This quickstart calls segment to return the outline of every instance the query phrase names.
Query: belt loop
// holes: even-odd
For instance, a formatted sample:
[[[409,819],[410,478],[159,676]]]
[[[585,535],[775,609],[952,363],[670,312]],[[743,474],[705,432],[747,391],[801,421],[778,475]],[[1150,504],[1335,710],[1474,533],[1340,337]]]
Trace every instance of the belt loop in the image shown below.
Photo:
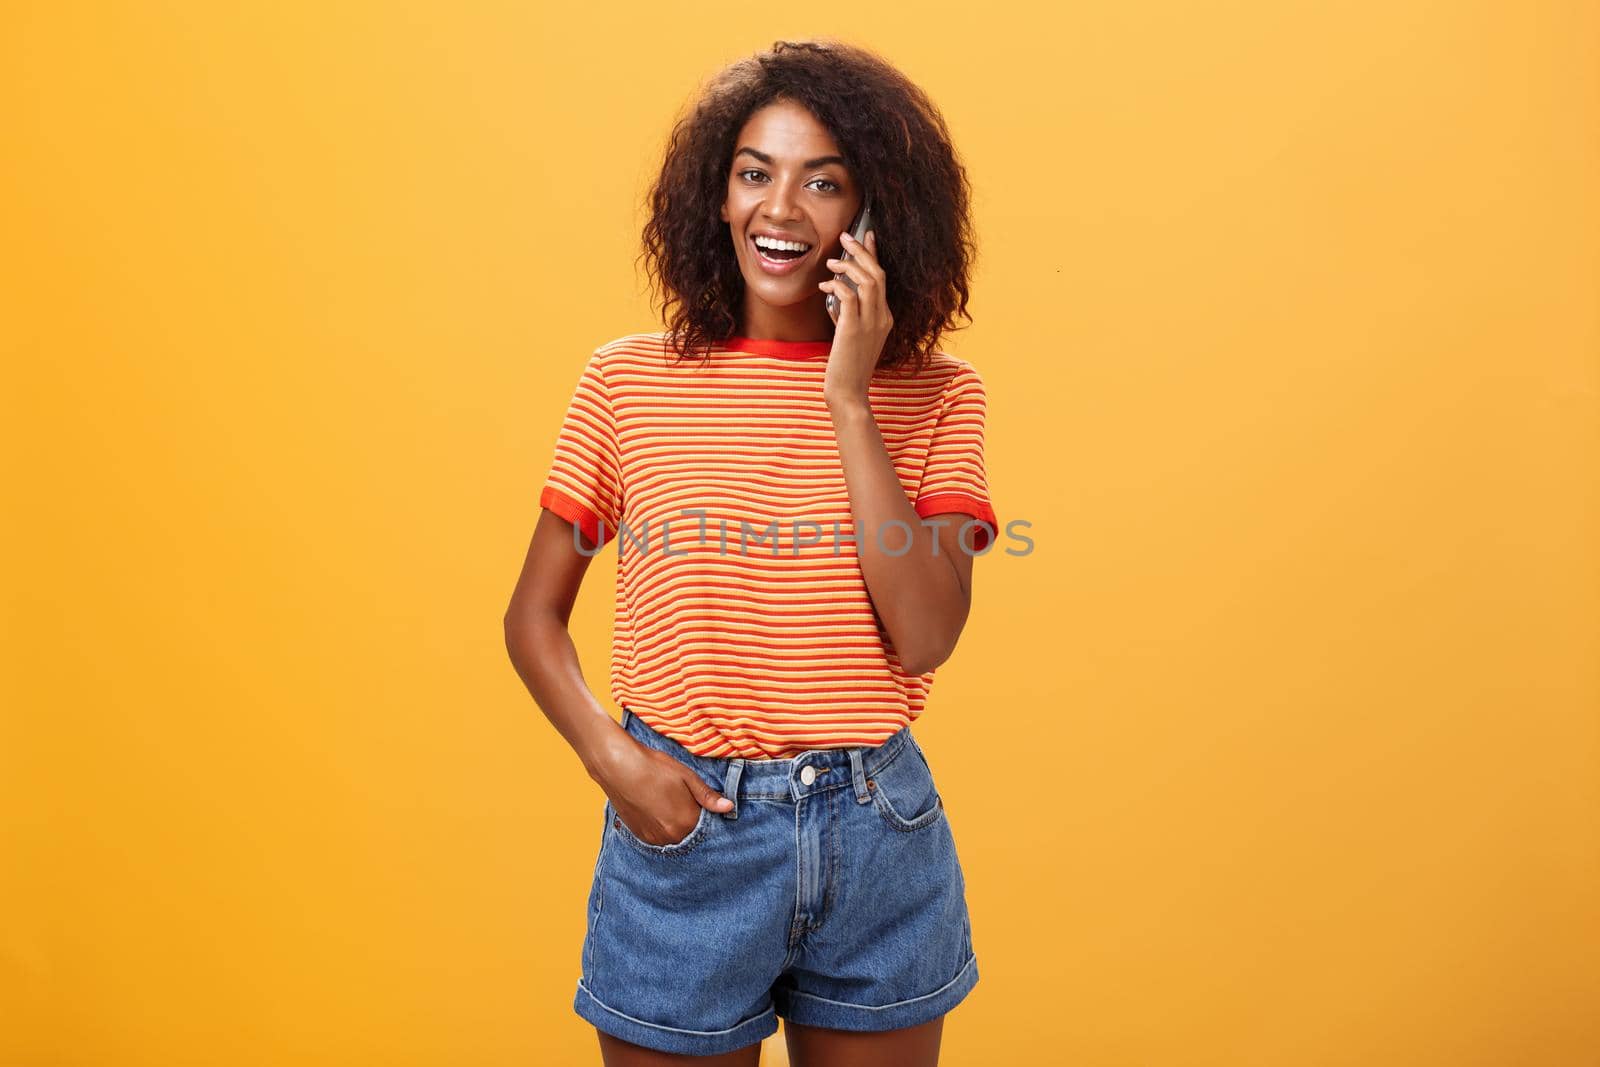
[[[744,758],[735,757],[730,759],[722,793],[734,804],[729,810],[720,814],[729,819],[737,819],[739,802],[738,797],[738,788],[745,762]]]
[[[858,747],[853,747],[848,750],[852,776],[852,780],[858,804],[866,804],[872,800],[866,786],[866,777],[863,766],[862,749]]]

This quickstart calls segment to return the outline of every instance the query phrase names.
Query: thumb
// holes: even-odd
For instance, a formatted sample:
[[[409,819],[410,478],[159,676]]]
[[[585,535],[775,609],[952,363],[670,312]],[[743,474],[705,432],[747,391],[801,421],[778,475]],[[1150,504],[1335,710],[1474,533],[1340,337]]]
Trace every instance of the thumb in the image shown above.
[[[689,788],[696,799],[702,806],[714,811],[722,812],[730,810],[733,806],[732,801],[722,795],[712,788],[702,779],[695,775],[690,775],[688,782]]]

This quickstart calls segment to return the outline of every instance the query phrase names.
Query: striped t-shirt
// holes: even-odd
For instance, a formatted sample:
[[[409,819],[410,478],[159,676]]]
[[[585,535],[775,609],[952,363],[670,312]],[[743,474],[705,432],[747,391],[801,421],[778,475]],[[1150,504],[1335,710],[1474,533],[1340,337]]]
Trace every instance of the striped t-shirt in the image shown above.
[[[831,341],[793,342],[733,337],[714,345],[707,360],[678,361],[660,333],[637,333],[604,344],[587,359],[564,417],[539,503],[584,531],[586,548],[601,540],[618,545],[609,695],[653,728],[701,756],[787,759],[806,749],[878,744],[922,714],[934,673],[906,675],[886,630],[878,623],[857,558],[855,538],[872,534],[852,521],[842,462],[822,388]],[[983,554],[999,527],[990,503],[983,457],[986,399],[981,376],[968,362],[937,351],[920,376],[879,370],[869,385],[869,403],[895,469],[919,517],[957,511],[989,525],[968,525],[962,543]],[[881,534],[885,552],[901,551],[908,533],[889,525]]]

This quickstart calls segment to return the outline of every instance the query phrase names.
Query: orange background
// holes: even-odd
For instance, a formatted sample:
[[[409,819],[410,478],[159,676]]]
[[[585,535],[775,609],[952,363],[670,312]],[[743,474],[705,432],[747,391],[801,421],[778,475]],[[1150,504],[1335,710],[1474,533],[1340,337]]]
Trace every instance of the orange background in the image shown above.
[[[521,687],[502,646],[501,617],[530,535],[557,425],[585,356],[606,339],[656,327],[635,262],[644,190],[676,111],[717,66],[786,37],[836,33],[882,50],[942,106],[977,186],[976,324],[945,347],[980,366],[989,391],[989,476],[1001,520],[1027,519],[1034,552],[979,560],[972,619],[917,728],[941,783],[967,875],[982,981],[945,1024],[944,1063],[1180,1067],[1600,1064],[1600,218],[1600,8],[1577,2],[1141,3],[789,11],[712,5],[9,3],[0,14],[3,405],[10,509],[0,776],[0,1063],[8,1065],[495,1065],[599,1062],[593,1030],[570,1012],[603,796]],[[589,576],[574,624],[587,677],[605,701],[610,555]]]

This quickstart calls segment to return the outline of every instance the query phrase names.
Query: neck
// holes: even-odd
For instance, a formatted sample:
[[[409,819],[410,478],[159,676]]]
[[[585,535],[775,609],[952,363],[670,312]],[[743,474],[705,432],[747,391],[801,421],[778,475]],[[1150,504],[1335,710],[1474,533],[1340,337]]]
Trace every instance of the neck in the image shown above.
[[[775,307],[747,297],[737,333],[747,337],[789,342],[807,342],[832,341],[835,331],[835,325],[827,313],[824,302],[826,294],[819,292],[814,299],[795,305]]]

